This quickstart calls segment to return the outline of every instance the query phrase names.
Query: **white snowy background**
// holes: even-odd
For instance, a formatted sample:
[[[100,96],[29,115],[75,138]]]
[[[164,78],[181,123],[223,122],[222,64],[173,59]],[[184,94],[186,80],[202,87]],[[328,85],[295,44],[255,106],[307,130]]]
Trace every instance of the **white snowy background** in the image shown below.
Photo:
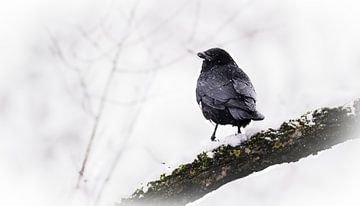
[[[201,61],[194,53],[213,47],[221,47],[227,50],[251,78],[258,94],[258,109],[267,116],[264,121],[251,123],[246,132],[252,132],[270,127],[277,127],[283,120],[296,117],[309,110],[324,106],[342,105],[360,96],[360,3],[355,0],[336,1],[332,0],[178,0],[174,1],[162,0],[106,0],[102,1],[86,0],[0,0],[0,205],[75,205],[113,205],[123,197],[129,196],[136,188],[165,172],[169,172],[180,164],[192,161],[195,155],[212,144],[209,140],[213,126],[204,119],[195,100],[196,79],[200,71]],[[228,184],[190,205],[204,206],[237,204],[286,206],[291,205],[360,205],[360,141],[350,141],[295,163],[278,165]],[[75,188],[86,147],[95,123],[97,127],[86,170],[78,189]],[[229,126],[219,128],[218,137],[223,139],[235,133],[236,129]]]

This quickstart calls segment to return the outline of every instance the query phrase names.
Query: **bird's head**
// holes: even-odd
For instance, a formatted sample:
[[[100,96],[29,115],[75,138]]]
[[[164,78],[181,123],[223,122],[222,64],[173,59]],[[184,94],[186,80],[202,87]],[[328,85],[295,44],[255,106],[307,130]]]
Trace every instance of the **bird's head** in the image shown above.
[[[222,65],[232,63],[234,63],[234,61],[230,55],[225,50],[218,48],[213,48],[206,50],[207,51],[197,53],[198,57],[199,57],[205,60],[203,61],[206,62],[218,65]]]

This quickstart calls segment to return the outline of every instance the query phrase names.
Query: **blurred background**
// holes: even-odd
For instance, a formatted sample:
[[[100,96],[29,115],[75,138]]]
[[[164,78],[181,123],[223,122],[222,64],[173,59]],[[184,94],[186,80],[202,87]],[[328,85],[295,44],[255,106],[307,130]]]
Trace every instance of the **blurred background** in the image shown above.
[[[179,0],[175,1],[159,0],[61,0],[0,0],[0,205],[113,205],[129,195],[137,188],[184,163],[191,162],[196,154],[209,147],[213,125],[204,119],[195,100],[196,82],[202,63],[195,53],[213,47],[225,48],[250,77],[257,91],[259,110],[267,116],[264,121],[250,123],[245,132],[250,133],[271,127],[277,128],[282,121],[293,118],[318,107],[343,105],[360,96],[360,2],[353,0],[296,0],[292,1],[280,0]],[[359,205],[360,141],[350,141],[295,163],[278,165],[226,185],[190,205],[229,205],[239,203],[250,205]],[[235,133],[236,128],[224,126],[217,131],[221,140]],[[79,174],[86,155],[87,159],[82,178]]]

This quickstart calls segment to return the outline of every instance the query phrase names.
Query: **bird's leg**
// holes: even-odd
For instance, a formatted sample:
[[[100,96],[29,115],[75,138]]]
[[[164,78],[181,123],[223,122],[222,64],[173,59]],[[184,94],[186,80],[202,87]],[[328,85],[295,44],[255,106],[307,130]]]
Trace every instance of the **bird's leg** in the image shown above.
[[[218,125],[217,123],[215,126],[215,127],[214,131],[211,137],[211,141],[215,141],[216,136],[215,138],[215,136]]]
[[[241,126],[238,126],[238,134],[241,134]]]

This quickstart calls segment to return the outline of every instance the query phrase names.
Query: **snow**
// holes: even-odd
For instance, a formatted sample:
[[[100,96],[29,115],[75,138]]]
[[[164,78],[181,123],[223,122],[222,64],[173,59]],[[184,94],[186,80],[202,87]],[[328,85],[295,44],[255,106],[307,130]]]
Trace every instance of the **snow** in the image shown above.
[[[355,101],[352,101],[348,103],[343,106],[344,109],[347,110],[348,110],[348,115],[350,116],[354,116],[356,114]]]
[[[276,128],[285,120],[299,117],[305,112],[324,106],[338,106],[360,97],[359,64],[360,33],[358,3],[354,0],[337,1],[333,0],[257,1],[240,0],[178,1],[155,0],[143,1],[27,0],[3,1],[0,10],[0,192],[0,205],[60,205],[73,206],[111,205],[128,196],[138,188],[185,163],[191,162],[199,152],[207,151],[210,158],[212,149],[222,144],[236,145],[258,131],[269,127]],[[229,184],[199,200],[198,205],[231,205],[240,202],[249,205],[359,205],[359,167],[356,163],[359,156],[359,141],[350,141],[318,155],[292,164],[283,164]],[[257,92],[258,110],[265,115],[265,120],[251,123],[245,130],[245,135],[235,135],[236,128],[229,126],[219,126],[217,134],[219,142],[209,142],[214,125],[204,120],[195,98],[196,79],[200,71],[201,60],[197,58],[196,53],[216,46],[225,48],[250,77]],[[108,91],[108,100],[105,105],[85,174],[86,183],[82,183],[80,189],[75,189],[78,173],[94,121],[93,116],[99,107],[104,85],[113,66],[111,59],[115,53],[114,44],[128,35],[121,52],[117,69]],[[63,53],[64,59],[59,58],[59,48]],[[350,105],[349,116],[355,111]]]
[[[307,125],[311,126],[315,125],[315,123],[313,117],[313,112],[309,112],[309,114],[308,112],[306,116],[307,124]]]
[[[269,137],[265,137],[264,139],[270,141],[274,141]]]
[[[250,136],[246,134],[237,134],[235,135],[231,135],[223,137],[220,138],[215,141],[211,142],[206,142],[202,147],[201,145],[201,150],[208,151],[210,151],[222,145],[227,145],[236,146],[240,144],[249,138],[250,138]]]

